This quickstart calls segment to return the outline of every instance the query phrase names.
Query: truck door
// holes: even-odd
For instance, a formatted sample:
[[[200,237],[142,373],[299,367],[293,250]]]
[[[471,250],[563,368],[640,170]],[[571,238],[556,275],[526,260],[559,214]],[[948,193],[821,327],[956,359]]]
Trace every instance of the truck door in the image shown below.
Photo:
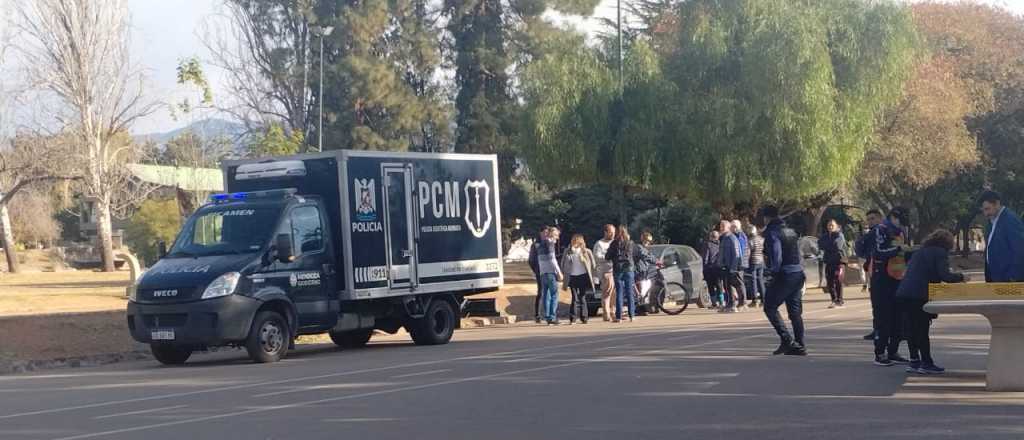
[[[290,263],[275,263],[276,276],[283,282],[287,280],[285,288],[297,308],[299,328],[319,327],[333,325],[332,319],[334,315],[330,307],[330,301],[334,292],[331,274],[334,270],[328,251],[329,244],[325,238],[322,215],[319,207],[315,204],[304,204],[292,208],[283,222],[278,233],[291,235],[295,259]]]
[[[411,165],[405,164],[386,164],[382,167],[384,187],[384,220],[389,278],[389,287],[393,289],[414,289],[418,282],[416,266],[415,231],[415,219],[413,213],[413,182]]]

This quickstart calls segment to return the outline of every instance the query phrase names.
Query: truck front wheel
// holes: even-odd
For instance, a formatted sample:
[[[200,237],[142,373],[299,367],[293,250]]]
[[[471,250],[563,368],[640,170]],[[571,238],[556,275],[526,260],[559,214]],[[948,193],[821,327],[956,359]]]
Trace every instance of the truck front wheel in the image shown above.
[[[192,353],[192,349],[166,344],[151,344],[150,346],[152,354],[157,361],[165,365],[179,365],[183,364],[188,360]]]
[[[360,348],[365,346],[371,338],[373,331],[372,329],[366,329],[362,330],[359,330],[343,332],[330,332],[329,335],[332,341],[339,347],[348,349],[355,348]]]
[[[289,327],[285,318],[275,311],[262,311],[257,314],[253,321],[246,343],[246,349],[250,357],[254,362],[263,363],[269,363],[278,361],[284,356],[288,349],[291,339]]]
[[[457,315],[450,302],[440,299],[435,299],[429,305],[423,318],[414,320],[406,326],[415,344],[420,345],[441,345],[449,342],[453,334],[456,324]]]

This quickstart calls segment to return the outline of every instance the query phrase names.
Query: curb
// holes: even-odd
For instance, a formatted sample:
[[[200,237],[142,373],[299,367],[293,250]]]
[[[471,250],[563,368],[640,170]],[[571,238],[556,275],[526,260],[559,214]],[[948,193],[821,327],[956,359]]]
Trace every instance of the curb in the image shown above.
[[[497,325],[507,325],[514,324],[518,321],[516,316],[500,316],[496,317],[475,317],[463,318],[461,321],[461,328],[479,328]]]
[[[0,375],[14,374],[64,368],[71,368],[92,367],[128,361],[143,360],[153,358],[148,350],[137,350],[128,352],[53,359],[45,360],[32,360],[20,361],[0,360]]]

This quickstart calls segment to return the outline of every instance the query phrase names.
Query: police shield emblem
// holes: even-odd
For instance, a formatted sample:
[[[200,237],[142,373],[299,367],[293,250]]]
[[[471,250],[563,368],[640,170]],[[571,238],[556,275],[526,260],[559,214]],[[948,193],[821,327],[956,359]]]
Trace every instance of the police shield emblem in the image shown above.
[[[467,226],[475,238],[483,238],[488,232],[492,222],[492,215],[489,202],[491,195],[489,186],[487,182],[483,180],[475,181],[471,180],[466,183],[464,191],[466,197],[465,202],[465,215],[464,219]]]
[[[364,222],[376,221],[376,201],[374,179],[354,179],[353,189],[356,200],[356,220]]]

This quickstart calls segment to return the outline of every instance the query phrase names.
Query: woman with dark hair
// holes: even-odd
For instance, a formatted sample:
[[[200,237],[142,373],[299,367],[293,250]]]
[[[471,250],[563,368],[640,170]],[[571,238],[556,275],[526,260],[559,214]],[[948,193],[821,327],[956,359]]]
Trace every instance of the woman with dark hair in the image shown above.
[[[940,229],[932,233],[925,241],[922,248],[914,252],[905,275],[896,294],[897,306],[909,322],[910,333],[907,338],[911,353],[920,352],[920,360],[914,360],[907,368],[907,372],[923,374],[940,374],[945,370],[936,365],[931,355],[929,331],[930,323],[934,316],[923,309],[928,300],[928,285],[935,283],[956,283],[963,282],[965,278],[962,274],[952,273],[949,264],[949,254],[955,244],[953,235],[948,231]]]
[[[612,263],[616,289],[616,306],[614,323],[621,322],[622,316],[623,300],[627,301],[628,309],[628,317],[631,323],[634,319],[636,304],[635,295],[633,294],[637,256],[637,246],[631,239],[626,225],[621,225],[617,228],[615,240],[611,243],[605,258]]]

